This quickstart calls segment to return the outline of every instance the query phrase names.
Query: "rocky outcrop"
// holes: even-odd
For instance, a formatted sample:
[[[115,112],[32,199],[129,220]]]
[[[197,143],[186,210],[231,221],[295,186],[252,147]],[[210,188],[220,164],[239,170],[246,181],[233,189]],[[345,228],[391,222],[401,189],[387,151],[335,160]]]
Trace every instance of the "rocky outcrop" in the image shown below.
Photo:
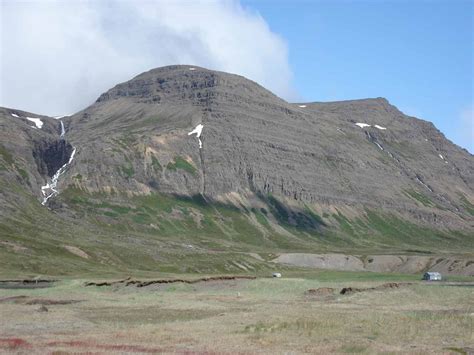
[[[238,193],[244,205],[251,208],[260,197],[273,196],[287,206],[313,206],[318,210],[328,212],[347,207],[355,217],[366,209],[391,211],[420,224],[448,229],[473,229],[474,221],[469,211],[474,200],[474,160],[472,155],[448,141],[431,123],[405,115],[383,98],[327,103],[292,104],[279,98],[252,81],[236,75],[185,66],[170,66],[149,71],[102,94],[93,105],[70,118],[69,137],[83,152],[74,170],[84,177],[81,187],[95,191],[112,187],[132,194],[146,194],[154,191],[189,196],[200,194],[209,200],[225,201],[229,194]],[[198,124],[202,124],[202,150],[196,137],[188,135]],[[175,165],[176,159],[187,162],[190,166]]]
[[[58,140],[49,141],[43,140],[36,143],[32,153],[40,174],[51,177],[65,164],[69,161],[73,148],[69,143],[62,139]]]

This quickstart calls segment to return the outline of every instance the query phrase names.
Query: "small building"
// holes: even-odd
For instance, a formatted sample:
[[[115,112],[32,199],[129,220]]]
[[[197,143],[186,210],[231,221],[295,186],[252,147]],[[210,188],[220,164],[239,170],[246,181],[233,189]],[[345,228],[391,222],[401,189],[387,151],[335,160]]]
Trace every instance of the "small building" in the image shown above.
[[[281,276],[281,273],[275,272],[272,274],[272,277],[277,278],[281,278],[282,274]]]
[[[440,273],[438,272],[426,272],[423,276],[423,280],[430,281],[441,281],[442,279],[442,277]]]

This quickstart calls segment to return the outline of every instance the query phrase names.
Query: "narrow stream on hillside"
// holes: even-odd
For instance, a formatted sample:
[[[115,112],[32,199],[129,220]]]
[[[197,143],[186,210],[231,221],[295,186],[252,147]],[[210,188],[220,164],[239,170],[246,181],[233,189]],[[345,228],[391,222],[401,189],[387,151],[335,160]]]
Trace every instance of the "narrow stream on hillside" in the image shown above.
[[[60,123],[61,125],[61,129],[60,138],[63,138],[65,134],[65,129],[63,121],[61,119]]]
[[[45,205],[50,198],[58,194],[57,185],[60,176],[65,172],[67,167],[70,165],[73,159],[77,149],[73,146],[73,150],[69,158],[68,162],[64,164],[61,168],[57,170],[51,179],[51,181],[45,185],[41,187],[41,190],[43,197],[42,205]],[[61,128],[60,139],[64,139],[65,134],[65,130],[63,121],[61,119]]]

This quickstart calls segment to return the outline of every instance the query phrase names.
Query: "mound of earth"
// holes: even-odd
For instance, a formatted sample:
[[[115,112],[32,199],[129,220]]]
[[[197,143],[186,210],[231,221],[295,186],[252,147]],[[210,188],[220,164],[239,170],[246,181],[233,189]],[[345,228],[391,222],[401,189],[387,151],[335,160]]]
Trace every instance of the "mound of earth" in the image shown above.
[[[336,289],[327,287],[323,287],[321,288],[314,289],[310,289],[306,292],[308,295],[315,296],[330,296],[334,294]]]
[[[386,283],[379,286],[368,288],[363,288],[345,287],[341,289],[340,294],[343,295],[369,291],[380,291],[392,289],[399,289],[397,288],[408,286],[413,284],[411,283]]]
[[[215,276],[213,277],[209,277],[194,279],[166,279],[150,280],[144,281],[127,279],[118,281],[106,282],[87,282],[84,286],[106,286],[121,285],[128,286],[132,285],[138,287],[144,287],[156,284],[167,284],[178,283],[193,284],[203,282],[219,281],[240,280],[252,280],[257,278],[254,276]]]

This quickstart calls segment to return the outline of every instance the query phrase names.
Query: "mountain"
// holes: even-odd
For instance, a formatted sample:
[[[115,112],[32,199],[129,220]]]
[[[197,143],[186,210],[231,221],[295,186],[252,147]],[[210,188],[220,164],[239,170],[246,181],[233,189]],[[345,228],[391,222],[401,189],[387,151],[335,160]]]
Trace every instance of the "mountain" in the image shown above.
[[[58,119],[7,108],[0,109],[0,200],[0,256],[6,263],[1,267],[20,272],[36,271],[46,273],[60,267],[64,273],[118,270],[148,270],[198,272],[245,270],[274,267],[263,256],[287,252],[398,253],[447,254],[472,252],[474,245],[474,156],[449,141],[429,122],[405,115],[383,98],[323,103],[288,103],[252,81],[236,75],[188,66],[169,66],[148,71],[105,92],[89,107],[71,116]]]

